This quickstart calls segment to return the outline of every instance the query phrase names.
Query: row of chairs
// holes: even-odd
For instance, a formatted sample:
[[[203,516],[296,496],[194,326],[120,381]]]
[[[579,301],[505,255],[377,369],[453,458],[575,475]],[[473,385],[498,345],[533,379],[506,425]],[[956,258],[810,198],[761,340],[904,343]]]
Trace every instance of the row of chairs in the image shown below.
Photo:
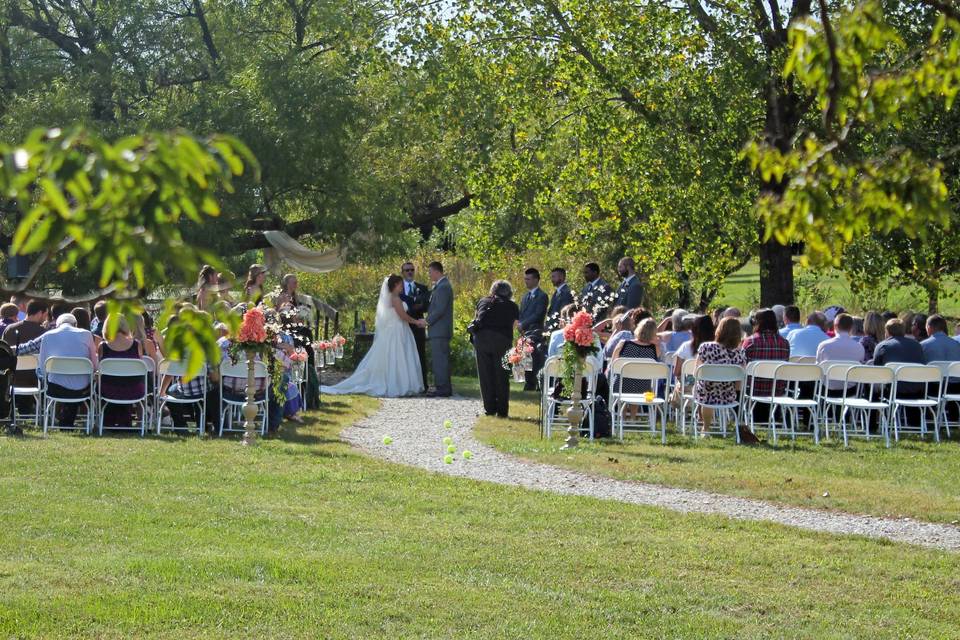
[[[925,365],[893,364],[881,367],[852,362],[826,362],[819,365],[797,359],[790,361],[753,361],[744,368],[736,365],[697,365],[695,360],[686,360],[678,378],[684,382],[675,421],[684,435],[690,420],[690,434],[700,433],[700,408],[712,409],[717,423],[706,426],[709,433],[726,436],[731,427],[739,443],[739,424],[746,423],[752,431],[765,427],[774,443],[780,434],[797,438],[802,411],[810,414],[811,435],[818,444],[822,433],[829,438],[831,423],[842,432],[846,447],[851,436],[871,437],[871,416],[876,415],[880,435],[889,447],[891,435],[898,441],[901,433],[913,432],[925,437],[930,431],[939,443],[941,424],[950,438],[947,404],[960,402],[960,394],[948,392],[949,380],[960,380],[960,362],[936,362]],[[622,439],[625,429],[659,432],[662,442],[666,442],[666,424],[672,413],[669,395],[673,383],[672,358],[668,353],[666,363],[648,359],[619,358],[609,363],[610,389],[608,401],[613,433]],[[542,428],[549,438],[555,425],[567,423],[562,409],[570,406],[570,399],[555,398],[554,388],[561,375],[559,358],[549,358],[543,369]],[[587,389],[580,402],[589,426],[589,437],[593,439],[597,381],[600,369],[599,361],[588,357],[583,373]],[[707,404],[695,398],[694,389],[696,382],[737,384],[736,398],[730,403]],[[651,393],[626,393],[622,385],[626,379],[646,381]],[[756,407],[766,404],[769,418],[759,425],[753,420]],[[922,393],[901,394],[905,386],[922,388]],[[907,419],[912,411],[920,417],[914,425]],[[632,407],[637,413],[636,419],[627,418]]]
[[[13,386],[13,420],[17,423],[21,418],[17,412],[17,398],[32,397],[35,406],[33,422],[38,428],[42,424],[44,436],[51,429],[81,429],[90,435],[95,427],[100,436],[109,428],[104,421],[107,405],[132,406],[139,414],[139,424],[124,425],[118,428],[138,430],[143,437],[150,427],[159,435],[163,430],[163,409],[172,405],[196,405],[198,411],[197,434],[203,435],[207,412],[207,368],[199,374],[203,393],[197,398],[182,398],[159,392],[164,377],[180,378],[187,374],[186,363],[164,359],[157,366],[151,358],[133,359],[108,359],[101,361],[96,369],[88,358],[50,357],[45,361],[43,376],[39,375],[38,359],[35,355],[18,356],[17,371],[33,371],[38,373],[38,384],[34,386]],[[220,381],[219,434],[242,431],[244,400],[238,401],[225,396],[223,386],[223,378],[228,377],[247,379],[247,364],[242,362],[235,364],[225,359],[220,366]],[[131,385],[142,382],[144,391],[139,397],[128,399],[115,399],[103,395],[101,381],[104,376],[128,379]],[[64,397],[51,391],[49,380],[50,374],[86,377],[86,391],[82,397]],[[268,390],[256,403],[261,434],[266,434],[270,380],[266,365],[256,361],[254,376],[258,385]],[[83,427],[61,427],[56,424],[56,408],[63,404],[80,404],[78,419],[82,419]]]

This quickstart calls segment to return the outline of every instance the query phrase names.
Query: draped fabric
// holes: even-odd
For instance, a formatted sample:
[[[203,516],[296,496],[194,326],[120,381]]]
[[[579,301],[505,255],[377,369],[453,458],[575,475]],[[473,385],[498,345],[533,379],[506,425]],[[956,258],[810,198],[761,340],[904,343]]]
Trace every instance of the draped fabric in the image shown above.
[[[343,266],[343,258],[339,248],[320,252],[309,249],[282,231],[271,230],[263,232],[266,239],[272,247],[264,251],[266,266],[270,272],[279,272],[281,263],[286,263],[292,270],[316,273],[326,273],[337,269]]]

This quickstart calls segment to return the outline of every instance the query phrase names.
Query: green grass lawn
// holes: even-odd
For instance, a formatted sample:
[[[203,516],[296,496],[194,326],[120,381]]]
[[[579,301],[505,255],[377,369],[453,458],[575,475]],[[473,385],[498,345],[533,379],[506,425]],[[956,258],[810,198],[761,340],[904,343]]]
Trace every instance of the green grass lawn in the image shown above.
[[[68,434],[0,440],[0,637],[334,638],[594,638],[684,637],[949,638],[960,628],[960,556],[857,538],[828,536],[781,527],[535,492],[440,476],[367,458],[337,440],[340,429],[376,407],[376,400],[346,398],[332,402],[305,427],[284,426],[281,437],[248,451],[233,440],[162,437],[85,437]]]
[[[960,522],[960,445],[954,432],[954,441],[937,444],[910,437],[888,450],[881,441],[854,440],[849,450],[835,439],[817,446],[808,438],[779,440],[777,445],[739,446],[729,437],[695,441],[668,430],[668,445],[660,445],[659,436],[628,434],[623,444],[615,440],[583,442],[576,452],[561,451],[563,434],[555,434],[550,441],[539,438],[537,395],[514,391],[510,419],[481,417],[476,430],[478,438],[509,454],[615,478],[713,491],[726,494],[770,500],[788,504],[885,516],[906,516],[937,522]],[[457,387],[468,393],[477,393],[475,384],[465,380]]]

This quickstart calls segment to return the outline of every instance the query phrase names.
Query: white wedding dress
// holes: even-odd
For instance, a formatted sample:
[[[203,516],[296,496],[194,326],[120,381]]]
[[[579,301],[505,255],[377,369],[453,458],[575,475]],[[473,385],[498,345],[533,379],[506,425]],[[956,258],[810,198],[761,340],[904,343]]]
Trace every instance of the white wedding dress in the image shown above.
[[[401,319],[392,304],[392,295],[387,287],[387,279],[384,279],[376,311],[375,332],[373,344],[352,375],[335,386],[321,386],[321,393],[340,395],[350,394],[367,395],[377,397],[400,397],[418,394],[423,391],[421,366],[414,336],[407,322]]]

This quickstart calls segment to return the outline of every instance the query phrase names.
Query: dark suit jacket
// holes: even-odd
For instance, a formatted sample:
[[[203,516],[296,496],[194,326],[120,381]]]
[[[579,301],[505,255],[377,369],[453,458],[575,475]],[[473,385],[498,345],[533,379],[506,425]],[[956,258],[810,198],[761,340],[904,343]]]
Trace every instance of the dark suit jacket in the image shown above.
[[[537,342],[543,341],[544,323],[548,306],[548,295],[539,287],[524,294],[521,300],[519,315],[520,329],[525,336]]]
[[[599,320],[605,317],[606,312],[610,305],[609,297],[612,295],[612,289],[609,284],[600,277],[595,283],[589,283],[581,290],[580,302],[583,307],[594,316],[595,320]]]
[[[559,315],[560,311],[566,306],[574,302],[573,294],[568,284],[564,283],[555,290],[551,298],[548,310],[548,316],[552,318]]]
[[[400,294],[400,299],[407,304],[408,310],[408,314],[415,319],[419,319],[423,318],[429,306],[430,294],[429,288],[425,285],[420,283],[414,283],[414,291],[412,295],[407,295],[406,290],[407,284],[404,280],[404,293]]]
[[[616,304],[625,306],[629,309],[633,309],[641,306],[643,297],[643,286],[640,284],[638,276],[634,275],[629,281],[622,282],[618,290],[618,292]]]

